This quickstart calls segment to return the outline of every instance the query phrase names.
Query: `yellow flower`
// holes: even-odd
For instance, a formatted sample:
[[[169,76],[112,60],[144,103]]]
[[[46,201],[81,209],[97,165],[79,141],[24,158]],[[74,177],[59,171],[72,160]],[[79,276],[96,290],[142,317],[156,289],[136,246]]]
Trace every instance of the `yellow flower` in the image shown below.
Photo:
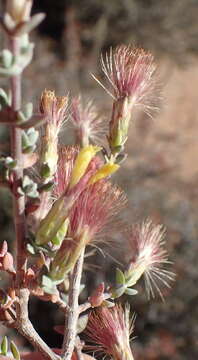
[[[84,147],[79,153],[75,162],[73,170],[71,175],[70,188],[76,185],[85,173],[90,162],[95,155],[95,154],[101,150],[101,148],[97,146],[90,145],[85,147]]]
[[[111,162],[108,163],[104,165],[90,178],[89,183],[89,184],[93,184],[98,181],[112,174],[117,171],[120,166]]]

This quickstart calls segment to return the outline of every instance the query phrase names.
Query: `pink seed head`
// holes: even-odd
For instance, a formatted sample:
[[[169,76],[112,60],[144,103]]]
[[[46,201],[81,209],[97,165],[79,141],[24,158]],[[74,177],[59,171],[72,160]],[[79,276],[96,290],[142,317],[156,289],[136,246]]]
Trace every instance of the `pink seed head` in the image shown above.
[[[109,57],[107,54],[105,61],[102,57],[102,69],[111,84],[113,88],[113,97],[118,100],[126,97],[130,97],[135,105],[140,105],[144,104],[145,99],[150,91],[153,87],[153,75],[156,69],[156,66],[153,60],[153,55],[150,53],[142,49],[135,49],[131,46],[122,45],[117,47],[114,52],[111,50]]]
[[[163,295],[160,289],[160,283],[166,286],[166,287],[170,287],[169,282],[173,280],[174,276],[172,272],[163,269],[163,266],[169,263],[168,258],[168,254],[164,246],[164,237],[165,231],[161,225],[157,225],[153,224],[150,220],[147,220],[140,225],[138,223],[130,228],[127,235],[129,243],[130,248],[132,253],[132,257],[130,260],[129,271],[127,272],[133,274],[137,281],[144,274],[145,285],[148,298],[156,296],[154,290],[156,290],[163,300]],[[135,274],[138,274],[137,278]]]
[[[81,96],[72,98],[71,111],[71,119],[74,126],[76,130],[77,138],[79,143],[83,142],[85,146],[88,144],[90,139],[94,143],[100,144],[107,130],[105,127],[105,123],[103,118],[99,115],[95,106],[92,101],[88,101],[83,103]]]
[[[88,186],[81,194],[74,205],[70,214],[70,236],[75,237],[83,231],[84,227],[88,230],[89,236],[89,242],[97,233],[97,238],[105,228],[106,229],[116,215],[123,207],[126,202],[126,198],[122,191],[117,187],[112,185],[111,183],[104,180],[102,180]]]
[[[94,343],[96,345],[90,346],[94,351],[101,352],[112,357],[117,360],[132,360],[133,356],[130,347],[130,336],[133,330],[134,326],[134,321],[129,319],[130,311],[129,307],[126,306],[124,311],[122,306],[118,304],[111,308],[101,307],[92,311],[89,317],[88,325],[85,332],[89,339],[89,341]]]

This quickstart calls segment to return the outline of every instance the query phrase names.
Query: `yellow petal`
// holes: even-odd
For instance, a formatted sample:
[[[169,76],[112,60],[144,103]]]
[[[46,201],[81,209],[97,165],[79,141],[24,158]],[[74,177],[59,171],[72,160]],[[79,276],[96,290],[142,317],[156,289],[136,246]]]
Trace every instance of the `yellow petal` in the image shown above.
[[[93,184],[99,180],[100,180],[112,174],[117,171],[120,166],[117,164],[115,164],[110,162],[104,165],[90,178],[89,183],[89,184]]]
[[[90,145],[85,147],[79,152],[79,153],[75,162],[71,177],[70,186],[70,188],[77,184],[83,175],[84,175],[87,168],[90,162],[95,155],[95,154],[101,150],[101,148],[97,146]]]

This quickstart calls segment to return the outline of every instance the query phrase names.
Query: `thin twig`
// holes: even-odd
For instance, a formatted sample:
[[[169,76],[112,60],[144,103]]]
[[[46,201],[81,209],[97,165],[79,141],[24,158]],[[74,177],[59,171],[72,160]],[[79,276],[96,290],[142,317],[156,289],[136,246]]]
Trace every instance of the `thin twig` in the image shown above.
[[[69,292],[69,297],[68,301],[69,309],[66,315],[65,327],[63,345],[63,349],[62,356],[63,360],[70,360],[75,346],[76,337],[77,333],[77,325],[79,314],[79,310],[78,312],[79,306],[78,301],[80,289],[80,285],[82,273],[84,258],[84,248],[81,254],[74,267],[70,283]]]
[[[19,317],[16,319],[15,327],[19,332],[22,335],[42,354],[45,359],[52,360],[58,360],[61,358],[53,352],[48,346],[40,337],[34,328],[28,317],[28,310],[29,290],[24,288],[19,290],[19,294],[20,296],[18,305],[17,303]]]

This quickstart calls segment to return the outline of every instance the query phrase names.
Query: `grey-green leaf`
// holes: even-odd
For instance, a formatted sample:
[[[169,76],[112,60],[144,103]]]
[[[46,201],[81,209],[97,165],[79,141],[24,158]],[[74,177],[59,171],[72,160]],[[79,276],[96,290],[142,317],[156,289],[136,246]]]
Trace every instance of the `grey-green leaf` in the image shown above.
[[[130,288],[126,288],[125,293],[126,294],[131,296],[136,295],[137,295],[138,291],[134,289]]]
[[[123,272],[118,268],[116,270],[116,285],[124,285],[125,283],[125,277]]]

